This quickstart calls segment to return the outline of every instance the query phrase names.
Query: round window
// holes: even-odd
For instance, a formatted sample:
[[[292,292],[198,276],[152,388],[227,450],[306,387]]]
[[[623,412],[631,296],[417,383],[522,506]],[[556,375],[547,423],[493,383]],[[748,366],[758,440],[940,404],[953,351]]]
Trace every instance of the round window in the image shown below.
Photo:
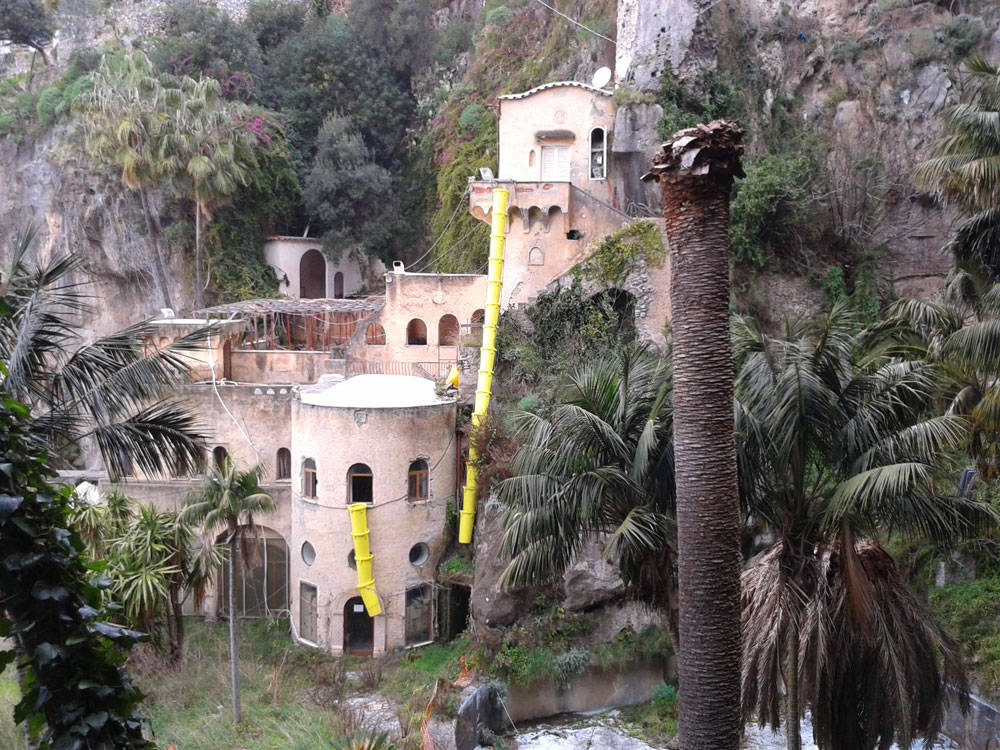
[[[355,551],[352,549],[349,553],[347,557],[347,563],[350,568],[356,570],[357,568],[356,559],[355,555],[356,555]]]
[[[421,566],[426,563],[429,557],[429,549],[427,545],[423,543],[419,543],[410,548],[409,555],[409,562],[415,566]]]
[[[316,552],[313,546],[307,541],[303,543],[301,550],[301,556],[303,561],[307,566],[311,566],[315,562],[316,556]]]

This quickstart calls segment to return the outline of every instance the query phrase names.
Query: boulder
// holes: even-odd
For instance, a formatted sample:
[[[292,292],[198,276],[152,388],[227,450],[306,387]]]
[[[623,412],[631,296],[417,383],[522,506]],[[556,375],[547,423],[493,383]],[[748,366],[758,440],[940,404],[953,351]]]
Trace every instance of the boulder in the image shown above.
[[[493,685],[487,684],[478,687],[460,706],[455,724],[455,745],[457,750],[473,750],[480,745],[488,745],[488,740],[483,735],[483,731],[487,729],[497,735],[506,729],[507,723],[498,689]]]

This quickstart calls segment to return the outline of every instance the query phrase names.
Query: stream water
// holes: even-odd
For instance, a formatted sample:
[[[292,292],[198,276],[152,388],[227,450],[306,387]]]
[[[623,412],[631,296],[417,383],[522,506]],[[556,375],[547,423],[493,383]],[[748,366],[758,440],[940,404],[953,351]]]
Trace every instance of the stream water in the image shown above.
[[[785,750],[786,746],[785,738],[783,733],[775,734],[767,727],[762,727],[752,724],[746,726],[744,750]],[[802,734],[802,750],[818,750],[813,740],[811,719],[807,716],[802,722],[801,726]],[[930,746],[938,750],[958,750],[959,746],[946,738],[939,738]],[[905,750],[918,750],[925,747],[923,740],[914,743]],[[903,750],[894,744],[891,750]]]

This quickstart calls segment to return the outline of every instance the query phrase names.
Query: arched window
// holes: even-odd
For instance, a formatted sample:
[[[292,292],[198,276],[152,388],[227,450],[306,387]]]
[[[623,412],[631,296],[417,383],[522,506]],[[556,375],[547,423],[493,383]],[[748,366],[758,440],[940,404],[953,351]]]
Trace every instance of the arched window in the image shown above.
[[[326,261],[323,255],[316,249],[309,249],[301,256],[299,269],[300,293],[300,298],[322,298],[326,296]]]
[[[457,317],[451,314],[447,314],[440,317],[438,328],[438,342],[440,346],[457,346],[459,342],[459,323]]]
[[[386,345],[386,336],[384,328],[379,323],[371,323],[366,330],[365,343],[368,345]]]
[[[336,271],[334,278],[334,298],[344,298],[344,276],[342,272]]]
[[[425,323],[421,319],[415,318],[408,323],[406,331],[407,335],[407,345],[427,345],[427,332]]]
[[[221,446],[217,446],[213,451],[213,463],[216,468],[221,469],[224,467],[228,456],[227,450]]]
[[[287,480],[291,478],[291,454],[288,448],[279,448],[277,452],[276,461],[276,479],[281,480]]]
[[[470,320],[470,335],[474,342],[481,345],[482,340],[482,336],[485,319],[485,311],[482,309],[477,309],[472,314]]]
[[[528,265],[536,266],[540,266],[544,265],[544,251],[540,248],[536,246],[531,248],[528,255]]]
[[[590,163],[589,178],[595,180],[602,180],[606,178],[606,134],[603,128],[598,127],[591,130],[590,147]]]
[[[315,499],[317,495],[317,487],[318,485],[316,464],[314,459],[308,458],[303,461],[302,496],[306,498]]]
[[[422,459],[418,459],[410,464],[408,475],[408,494],[407,498],[409,502],[427,501],[428,497],[428,466],[426,461]]]
[[[355,503],[373,503],[373,475],[370,467],[364,464],[359,463],[351,466],[348,471],[348,504]]]

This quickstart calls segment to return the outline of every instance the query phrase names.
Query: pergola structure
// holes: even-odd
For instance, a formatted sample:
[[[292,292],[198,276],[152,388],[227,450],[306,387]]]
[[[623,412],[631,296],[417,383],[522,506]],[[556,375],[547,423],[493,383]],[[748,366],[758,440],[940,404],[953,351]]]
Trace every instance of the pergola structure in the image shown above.
[[[223,318],[229,320],[244,320],[246,324],[239,348],[247,350],[274,350],[278,349],[319,351],[346,344],[357,331],[361,324],[369,320],[384,307],[385,298],[380,295],[356,299],[330,298],[308,299],[258,299],[229,303],[199,310],[198,314],[208,318]]]

